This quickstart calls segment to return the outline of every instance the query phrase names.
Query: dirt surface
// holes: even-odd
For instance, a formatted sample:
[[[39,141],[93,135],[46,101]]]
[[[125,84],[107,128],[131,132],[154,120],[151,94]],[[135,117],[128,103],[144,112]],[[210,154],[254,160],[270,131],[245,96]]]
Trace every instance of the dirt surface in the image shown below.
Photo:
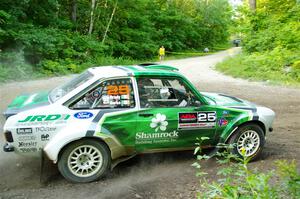
[[[48,163],[47,182],[40,184],[40,158],[18,156],[13,153],[4,153],[1,149],[0,156],[0,198],[116,198],[194,198],[198,187],[198,180],[195,176],[195,169],[190,166],[194,161],[191,151],[183,152],[142,155],[119,165],[104,179],[97,182],[85,184],[72,184],[67,182],[58,172],[56,167]],[[250,82],[225,76],[213,70],[214,65],[223,59],[236,53],[239,49],[235,48],[212,55],[164,62],[179,68],[197,87],[201,91],[227,93],[271,108],[277,113],[274,125],[274,131],[267,136],[267,142],[261,159],[249,165],[257,167],[261,170],[269,170],[277,159],[296,159],[299,166],[300,142],[300,89],[277,86],[271,86],[261,82]],[[9,102],[19,94],[49,89],[65,81],[71,77],[60,77],[48,79],[5,84],[0,86],[0,112],[4,111]],[[215,173],[218,167],[214,160],[210,160],[204,166],[205,171],[209,173],[211,179],[216,179]],[[1,130],[5,120],[1,117],[0,124]],[[3,136],[0,136],[0,144],[3,145]]]

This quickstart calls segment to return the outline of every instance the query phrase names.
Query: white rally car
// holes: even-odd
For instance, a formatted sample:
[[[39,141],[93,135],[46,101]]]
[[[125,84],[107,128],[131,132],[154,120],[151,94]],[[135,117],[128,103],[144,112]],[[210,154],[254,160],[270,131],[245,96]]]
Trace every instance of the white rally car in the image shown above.
[[[112,166],[118,162],[140,153],[186,150],[193,149],[197,137],[210,137],[203,144],[207,146],[215,146],[219,143],[235,143],[236,145],[232,152],[241,156],[244,149],[247,157],[257,158],[264,146],[266,134],[272,130],[272,123],[275,115],[273,111],[238,98],[222,94],[200,92],[175,68],[168,66],[150,64],[142,66],[116,66],[91,68],[65,84],[56,88],[51,91],[18,96],[9,106],[4,114],[7,120],[4,126],[4,132],[6,143],[3,151],[21,153],[45,153],[50,160],[58,164],[59,171],[67,179],[74,182],[89,182],[97,179],[105,174]]]

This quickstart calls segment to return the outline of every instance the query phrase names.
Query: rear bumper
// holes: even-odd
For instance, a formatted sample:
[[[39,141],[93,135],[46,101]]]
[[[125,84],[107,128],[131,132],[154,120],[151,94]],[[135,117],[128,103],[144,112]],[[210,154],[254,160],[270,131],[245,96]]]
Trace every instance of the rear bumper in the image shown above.
[[[14,151],[14,147],[10,145],[7,143],[3,146],[4,153],[5,152],[13,152]]]

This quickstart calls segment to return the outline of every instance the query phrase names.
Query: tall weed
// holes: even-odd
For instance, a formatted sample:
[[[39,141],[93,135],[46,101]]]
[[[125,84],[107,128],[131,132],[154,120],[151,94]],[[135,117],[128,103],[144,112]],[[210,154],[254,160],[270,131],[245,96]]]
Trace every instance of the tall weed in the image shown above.
[[[234,146],[230,145],[222,145],[218,146],[223,152],[217,152],[216,156],[217,162],[222,168],[215,172],[219,179],[210,181],[205,177],[209,174],[203,170],[201,165],[205,163],[210,157],[202,153],[201,143],[208,138],[201,138],[199,143],[194,152],[197,156],[197,161],[191,165],[197,169],[196,176],[199,176],[200,184],[199,190],[197,193],[197,198],[218,199],[259,199],[282,198],[293,198],[295,199],[300,197],[300,175],[297,169],[295,161],[279,160],[276,162],[277,170],[260,171],[256,168],[252,169],[249,168],[249,159],[244,156],[240,158],[228,152]]]

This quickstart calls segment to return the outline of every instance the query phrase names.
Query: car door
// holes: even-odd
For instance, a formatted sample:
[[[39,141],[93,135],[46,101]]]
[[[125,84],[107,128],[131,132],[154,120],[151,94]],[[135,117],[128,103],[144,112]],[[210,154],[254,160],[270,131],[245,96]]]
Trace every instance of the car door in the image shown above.
[[[106,79],[98,83],[87,91],[82,94],[81,97],[74,101],[70,106],[71,109],[80,113],[87,113],[92,112],[94,116],[87,129],[87,136],[112,136],[118,140],[123,146],[133,147],[134,145],[136,128],[136,112],[137,110],[136,105],[135,90],[133,86],[133,81],[136,81],[131,77],[121,77],[117,78],[112,78]]]
[[[135,142],[137,150],[159,149],[168,148],[187,148],[195,146],[197,136],[198,137],[208,137],[212,139],[214,138],[217,120],[217,114],[212,107],[202,104],[197,96],[183,79],[179,77],[139,77],[137,81],[139,96],[140,109],[137,114],[137,130]]]

